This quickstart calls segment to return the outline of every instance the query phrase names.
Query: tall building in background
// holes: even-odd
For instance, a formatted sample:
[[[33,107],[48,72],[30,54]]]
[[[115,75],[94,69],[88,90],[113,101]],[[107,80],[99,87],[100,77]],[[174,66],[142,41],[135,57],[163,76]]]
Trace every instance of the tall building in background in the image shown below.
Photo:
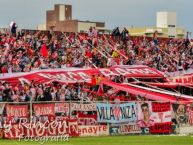
[[[166,28],[168,32],[168,37],[176,37],[177,35],[177,28],[176,30],[177,23],[176,25],[177,21],[176,12],[157,12],[157,17],[156,21],[158,29],[159,28]]]
[[[38,25],[38,29],[40,30],[43,29],[56,31],[73,32],[84,32],[88,30],[91,26],[94,27],[100,31],[98,32],[102,31],[102,32],[106,30],[105,27],[105,22],[98,22],[86,21],[82,21],[75,19],[72,18],[72,7],[71,5],[57,4],[54,6],[54,10],[48,10],[46,13],[46,22],[45,26],[41,25]]]
[[[178,25],[176,24],[177,22],[176,12],[157,12],[156,17],[156,23],[157,27],[164,28],[175,27]]]
[[[182,28],[178,27],[177,26],[177,17],[176,12],[157,12],[156,17],[156,26],[150,27],[152,26],[148,27],[137,28],[135,27],[129,28],[130,34],[132,36],[143,36],[152,37],[154,32],[157,31],[158,31],[158,37],[169,38],[184,38],[186,35],[186,30]]]

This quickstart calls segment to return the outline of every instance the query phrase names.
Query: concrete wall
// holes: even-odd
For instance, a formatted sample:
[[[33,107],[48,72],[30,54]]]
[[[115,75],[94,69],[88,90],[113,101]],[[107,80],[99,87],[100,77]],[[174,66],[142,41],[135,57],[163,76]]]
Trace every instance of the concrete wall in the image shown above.
[[[46,28],[46,24],[40,24],[37,26],[37,30],[42,30],[43,31],[48,30]]]
[[[88,31],[91,26],[94,27],[96,27],[96,23],[84,22],[80,22],[79,20],[78,25],[78,32],[83,31]]]
[[[78,32],[78,21],[76,20],[66,20],[64,21],[59,22],[56,24],[55,31],[72,32]]]

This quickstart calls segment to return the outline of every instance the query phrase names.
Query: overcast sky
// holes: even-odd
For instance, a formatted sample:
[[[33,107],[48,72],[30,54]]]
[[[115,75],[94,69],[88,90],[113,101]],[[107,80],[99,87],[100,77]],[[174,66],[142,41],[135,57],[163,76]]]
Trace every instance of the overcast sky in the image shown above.
[[[12,20],[16,21],[20,28],[28,28],[35,29],[38,23],[45,23],[46,15],[46,10],[50,10],[54,8],[54,4],[72,4],[73,10],[73,18],[81,20],[102,21],[106,22],[106,28],[112,28],[118,26],[125,26],[129,27],[134,26],[156,26],[156,11],[173,11],[177,12],[177,26],[183,27],[192,32],[193,32],[193,0],[0,0],[0,27],[7,27]]]

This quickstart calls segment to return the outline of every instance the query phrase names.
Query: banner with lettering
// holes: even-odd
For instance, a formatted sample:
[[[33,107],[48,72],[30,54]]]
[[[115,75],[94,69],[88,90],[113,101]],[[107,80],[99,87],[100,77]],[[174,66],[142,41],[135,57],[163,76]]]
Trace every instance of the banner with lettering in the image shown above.
[[[97,103],[97,120],[98,122],[111,123],[116,123],[129,122],[136,121],[137,119],[137,110],[135,101],[130,103],[118,104],[111,104]]]
[[[77,122],[78,120],[78,125],[98,125],[97,118],[97,114],[89,114],[85,113],[87,114],[80,112],[78,112],[78,117]]]
[[[75,111],[96,111],[96,104],[93,103],[89,104],[85,104],[71,103],[71,107],[70,105],[71,109],[70,107],[71,111],[77,110]]]
[[[107,125],[95,125],[93,126],[78,126],[78,131],[81,137],[82,136],[102,136],[109,135],[109,130]]]
[[[69,116],[70,111],[69,113],[70,109],[69,111],[69,103],[55,103],[55,112],[58,113],[62,113],[66,115],[64,116]]]
[[[170,102],[152,102],[152,114],[154,118],[155,123],[164,123],[171,122],[171,114],[172,116],[171,111],[171,106]]]
[[[170,133],[172,132],[171,123],[171,106],[170,102],[152,102],[152,115],[154,119],[154,123],[155,123],[154,125],[150,127],[150,133]]]
[[[69,135],[72,136],[79,136],[80,135],[78,131],[78,124],[77,119],[70,119],[68,124],[69,130]]]
[[[135,123],[129,123],[127,124],[120,124],[119,129],[119,133],[122,134],[136,134],[141,133],[141,128]]]
[[[6,114],[7,118],[14,117],[28,117],[29,116],[28,105],[6,105]]]
[[[112,135],[119,135],[134,134],[138,134],[142,132],[141,128],[135,123],[129,123],[127,124],[111,124],[109,128],[109,134]]]
[[[142,133],[160,133],[162,130],[162,133],[167,133],[171,132],[171,120],[172,116],[171,111],[171,104],[168,102],[139,102],[138,105],[138,118],[137,125],[142,128]]]
[[[166,122],[168,123],[156,123],[152,126],[150,128],[150,133],[167,133],[167,134],[172,132],[172,129],[171,122]]]
[[[44,83],[53,81],[57,81],[67,83],[86,82],[90,83],[91,81],[92,75],[96,75],[100,73],[106,77],[119,75],[118,76],[122,75],[126,77],[134,77],[147,78],[145,77],[152,78],[162,78],[164,77],[162,73],[162,72],[144,65],[134,65],[130,66],[126,65],[119,65],[109,68],[105,68],[95,69],[91,68],[87,69],[79,68],[70,68],[54,69],[37,70],[29,72],[21,73],[13,73],[9,74],[9,73],[1,75],[0,76],[0,80],[3,81],[1,80],[8,82],[13,85],[15,85],[19,83],[19,82],[24,83],[29,83],[33,80],[35,79],[37,83],[40,82],[44,82]]]
[[[36,116],[45,115],[50,115],[55,116],[55,110],[54,109],[55,105],[53,104],[33,104],[33,107],[34,113]]]

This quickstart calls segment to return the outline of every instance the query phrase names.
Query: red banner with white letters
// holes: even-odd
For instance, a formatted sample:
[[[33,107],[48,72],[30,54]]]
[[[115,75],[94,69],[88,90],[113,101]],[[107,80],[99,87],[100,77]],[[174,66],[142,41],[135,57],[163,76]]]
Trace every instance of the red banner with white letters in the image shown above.
[[[14,117],[28,117],[29,116],[28,105],[6,105],[6,112],[7,118]]]
[[[19,82],[24,83],[29,83],[33,80],[37,83],[46,83],[54,81],[65,83],[88,82],[91,83],[91,77],[92,75],[101,74],[107,77],[111,76],[120,75],[127,77],[151,78],[163,78],[163,74],[159,71],[155,69],[147,67],[142,65],[136,66],[135,65],[131,66],[120,65],[109,68],[94,69],[92,68],[87,69],[81,68],[72,68],[58,69],[50,70],[52,69],[42,70],[38,70],[30,72],[23,73],[18,73],[6,74],[0,75],[0,80],[2,81],[6,81],[13,85],[17,85]]]
[[[171,111],[171,103],[169,102],[152,102],[152,115],[154,119],[154,125],[150,127],[150,132],[153,133],[170,133],[172,132],[171,127],[171,116],[172,118]]]
[[[33,104],[33,106],[34,112],[36,116],[45,115],[50,115],[55,116],[55,112],[54,108],[55,110],[55,105],[53,104]]]

